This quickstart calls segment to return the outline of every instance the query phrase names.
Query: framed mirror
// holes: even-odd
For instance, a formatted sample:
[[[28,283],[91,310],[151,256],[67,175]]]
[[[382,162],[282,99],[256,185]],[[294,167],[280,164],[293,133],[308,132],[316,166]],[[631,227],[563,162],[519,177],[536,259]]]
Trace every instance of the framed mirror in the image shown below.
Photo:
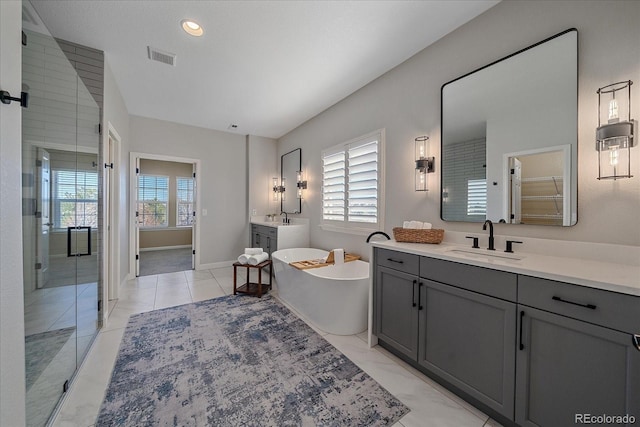
[[[577,88],[577,29],[570,29],[442,85],[441,93],[441,157],[441,218],[446,221],[483,222],[487,219],[503,223],[570,226],[577,222]]]
[[[297,214],[301,213],[301,199],[297,197],[297,172],[301,170],[301,148],[298,148],[281,156],[281,182],[284,182],[285,191],[282,193],[281,202],[281,211],[290,214]]]

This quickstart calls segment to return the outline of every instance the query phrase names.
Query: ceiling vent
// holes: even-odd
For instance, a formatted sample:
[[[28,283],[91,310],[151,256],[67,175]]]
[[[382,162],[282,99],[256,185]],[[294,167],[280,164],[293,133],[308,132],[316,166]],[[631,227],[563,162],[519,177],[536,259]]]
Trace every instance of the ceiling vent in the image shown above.
[[[149,59],[173,66],[175,66],[176,62],[176,54],[171,53],[167,52],[148,46],[148,55]]]

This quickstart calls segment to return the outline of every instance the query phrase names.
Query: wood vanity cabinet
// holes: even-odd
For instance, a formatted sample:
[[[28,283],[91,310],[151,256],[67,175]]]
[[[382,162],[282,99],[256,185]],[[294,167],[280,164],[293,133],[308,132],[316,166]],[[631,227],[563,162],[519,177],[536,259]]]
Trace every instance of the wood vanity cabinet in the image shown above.
[[[607,291],[521,275],[519,279],[519,296],[518,317],[519,339],[517,355],[516,422],[522,426],[576,426],[576,415],[584,414],[618,416],[631,415],[640,421],[640,352],[632,334],[640,329],[640,298]]]

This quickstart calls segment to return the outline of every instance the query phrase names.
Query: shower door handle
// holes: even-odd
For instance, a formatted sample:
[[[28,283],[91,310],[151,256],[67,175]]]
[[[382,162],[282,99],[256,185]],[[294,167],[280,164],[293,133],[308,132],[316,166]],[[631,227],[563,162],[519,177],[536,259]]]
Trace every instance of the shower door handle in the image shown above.
[[[79,226],[75,227],[71,226],[67,228],[67,257],[78,256],[76,257],[83,256],[88,256],[92,255],[91,248],[91,232],[92,226]],[[87,230],[87,252],[85,253],[77,252],[73,254],[71,250],[72,234],[72,230]]]

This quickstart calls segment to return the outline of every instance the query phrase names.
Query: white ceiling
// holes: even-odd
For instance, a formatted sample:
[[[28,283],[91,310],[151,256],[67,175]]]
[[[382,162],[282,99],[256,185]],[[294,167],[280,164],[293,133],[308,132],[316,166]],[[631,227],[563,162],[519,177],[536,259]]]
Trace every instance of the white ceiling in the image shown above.
[[[231,123],[238,124],[237,133],[278,138],[370,82],[450,32],[496,4],[499,0],[414,1],[133,1],[86,0],[82,1],[36,0],[33,4],[52,34],[57,37],[104,51],[130,114],[226,131]],[[148,45],[177,55],[175,68],[146,58]],[[204,29],[204,37],[196,38],[188,35],[180,28],[180,21],[187,18],[200,22]]]

